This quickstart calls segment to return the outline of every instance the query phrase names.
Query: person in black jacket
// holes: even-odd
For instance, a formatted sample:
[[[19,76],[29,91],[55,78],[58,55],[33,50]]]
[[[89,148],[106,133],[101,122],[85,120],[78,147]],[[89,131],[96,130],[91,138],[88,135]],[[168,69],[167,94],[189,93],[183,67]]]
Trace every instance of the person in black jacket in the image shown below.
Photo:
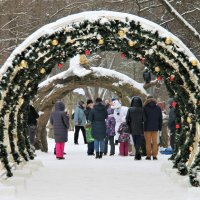
[[[158,148],[158,131],[161,131],[162,129],[162,112],[160,107],[156,105],[157,103],[157,101],[151,96],[149,96],[144,104],[144,110],[143,108],[144,114],[144,132],[146,144],[146,153],[147,155],[146,160],[151,160],[151,156],[153,156],[153,160],[157,160]],[[153,148],[152,149],[151,144],[153,144]]]
[[[104,151],[104,147],[105,145],[104,140],[106,136],[106,124],[105,120],[108,116],[107,111],[105,105],[104,106],[101,98],[97,98],[94,107],[91,111],[89,115],[89,121],[91,122],[92,128],[92,135],[94,139],[94,146],[96,153],[96,158],[102,158],[103,153]]]
[[[137,96],[133,97],[131,105],[131,106],[128,111],[127,114],[126,118],[126,122],[130,128],[130,131],[133,139],[136,152],[135,155],[135,160],[141,160],[141,152],[140,154],[141,143],[142,137],[144,133],[143,130],[143,107],[141,98]]]
[[[147,67],[145,67],[145,69],[143,73],[143,78],[146,84],[150,83],[151,81],[151,74]]]
[[[29,138],[31,145],[34,146],[36,133],[37,129],[37,120],[39,117],[39,115],[35,109],[31,104],[29,107],[28,118],[28,120],[27,125],[28,123]]]

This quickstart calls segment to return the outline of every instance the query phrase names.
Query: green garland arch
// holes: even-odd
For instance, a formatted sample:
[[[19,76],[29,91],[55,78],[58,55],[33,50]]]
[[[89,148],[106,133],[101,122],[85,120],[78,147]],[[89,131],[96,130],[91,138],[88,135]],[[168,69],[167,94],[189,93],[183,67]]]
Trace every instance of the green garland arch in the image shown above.
[[[127,16],[124,20],[101,17],[91,20],[86,19],[63,26],[58,30],[50,34],[45,34],[38,38],[16,55],[6,64],[7,69],[3,74],[0,85],[1,96],[0,113],[0,158],[7,171],[7,176],[12,176],[11,168],[9,164],[7,148],[4,143],[4,139],[7,133],[9,138],[11,153],[15,162],[19,164],[21,160],[25,160],[34,159],[33,152],[31,152],[30,145],[27,138],[27,107],[32,99],[37,93],[37,88],[38,84],[57,64],[66,62],[70,58],[78,54],[90,54],[100,51],[118,51],[122,53],[122,57],[135,60],[139,62],[142,61],[158,78],[162,77],[167,88],[170,96],[174,98],[176,103],[176,107],[175,111],[177,117],[176,122],[177,126],[176,135],[176,146],[175,151],[171,158],[175,168],[178,168],[180,174],[183,175],[189,174],[191,184],[198,187],[200,184],[197,178],[197,173],[200,163],[200,153],[199,148],[196,148],[195,155],[191,163],[187,163],[191,155],[191,151],[198,135],[197,131],[200,121],[200,68],[197,60],[191,61],[188,55],[183,52],[176,43],[173,42],[173,38],[161,37],[158,30],[154,31],[147,30],[138,22]],[[18,151],[15,144],[13,135],[17,131],[17,140]],[[10,124],[7,125],[6,117],[9,117]]]

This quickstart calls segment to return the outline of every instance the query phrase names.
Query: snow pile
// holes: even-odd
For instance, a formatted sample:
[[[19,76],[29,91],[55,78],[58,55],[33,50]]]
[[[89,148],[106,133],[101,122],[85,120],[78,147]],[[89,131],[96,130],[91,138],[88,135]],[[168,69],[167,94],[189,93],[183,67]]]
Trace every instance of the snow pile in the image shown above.
[[[72,91],[75,93],[79,93],[77,94],[84,96],[85,95],[85,91],[81,88],[78,88]]]

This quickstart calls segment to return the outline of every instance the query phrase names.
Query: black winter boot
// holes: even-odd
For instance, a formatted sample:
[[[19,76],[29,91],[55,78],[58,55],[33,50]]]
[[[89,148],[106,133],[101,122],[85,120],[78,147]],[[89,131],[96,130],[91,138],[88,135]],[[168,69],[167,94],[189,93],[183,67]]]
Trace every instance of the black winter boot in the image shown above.
[[[100,152],[99,157],[101,159],[103,155],[103,152]]]
[[[135,160],[141,160],[141,154],[139,153],[135,155]]]
[[[95,156],[96,159],[99,158],[99,154],[100,156],[99,152],[96,152],[96,158]]]

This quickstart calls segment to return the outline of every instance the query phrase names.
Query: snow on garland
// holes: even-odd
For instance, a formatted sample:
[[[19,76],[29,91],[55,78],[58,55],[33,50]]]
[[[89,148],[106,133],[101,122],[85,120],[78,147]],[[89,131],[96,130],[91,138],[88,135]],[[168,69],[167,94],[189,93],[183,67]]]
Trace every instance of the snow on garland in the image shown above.
[[[50,73],[53,67],[59,63],[64,63],[69,58],[73,57],[78,54],[83,54],[88,55],[98,51],[120,51],[124,57],[138,61],[142,61],[159,79],[163,79],[169,92],[176,102],[177,130],[177,142],[175,152],[172,158],[174,163],[174,167],[178,167],[180,174],[182,169],[190,168],[195,169],[200,163],[200,152],[193,148],[195,135],[199,134],[196,130],[196,123],[200,124],[200,66],[198,61],[183,43],[173,35],[161,27],[145,19],[129,14],[106,11],[101,11],[97,12],[88,12],[70,16],[57,21],[57,22],[47,25],[37,31],[21,44],[10,56],[0,71],[2,77],[0,85],[1,96],[0,99],[0,142],[4,142],[5,133],[9,134],[9,138],[12,142],[12,131],[5,132],[6,126],[3,119],[5,115],[10,115],[16,104],[21,105],[17,117],[17,129],[19,142],[25,137],[25,142],[20,144],[19,152],[24,159],[27,160],[32,157],[26,137],[26,124],[27,116],[26,111],[30,101],[37,92],[38,83]],[[7,151],[4,145],[0,145],[0,152],[1,160],[10,175],[9,163],[7,159]],[[190,164],[187,163],[192,150],[196,151],[196,156]],[[190,177],[196,177],[195,170],[190,170]],[[19,103],[23,98],[23,104]],[[13,158],[15,151],[12,151]],[[27,149],[28,154],[24,153]]]

